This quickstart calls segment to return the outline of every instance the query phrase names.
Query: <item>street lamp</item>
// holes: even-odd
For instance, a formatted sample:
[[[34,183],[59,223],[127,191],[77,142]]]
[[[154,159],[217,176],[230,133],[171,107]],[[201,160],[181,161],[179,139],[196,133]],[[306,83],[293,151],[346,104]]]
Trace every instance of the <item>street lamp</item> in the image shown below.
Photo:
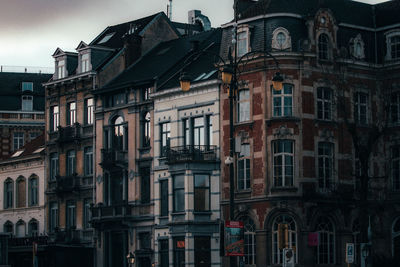
[[[126,257],[129,265],[130,267],[134,267],[133,266],[135,262],[135,257],[133,253],[131,252],[129,252]]]

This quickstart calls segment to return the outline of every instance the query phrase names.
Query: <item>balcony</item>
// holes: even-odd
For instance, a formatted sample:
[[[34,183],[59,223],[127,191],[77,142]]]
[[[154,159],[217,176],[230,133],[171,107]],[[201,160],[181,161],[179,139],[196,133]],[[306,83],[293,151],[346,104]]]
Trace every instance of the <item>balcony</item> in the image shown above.
[[[193,162],[213,162],[217,160],[217,146],[208,146],[202,145],[204,146],[180,146],[167,148],[166,153],[167,163],[170,164],[178,163]]]
[[[81,132],[80,134],[81,129],[81,125],[79,123],[75,123],[73,126],[61,127],[58,128],[58,131],[57,142],[60,143],[74,142],[79,141],[81,137]]]
[[[100,203],[91,207],[92,217],[92,223],[95,225],[103,222],[110,221],[117,221],[136,218],[141,217],[153,216],[152,205],[148,204],[141,204],[137,205],[124,203],[119,204],[105,205],[102,203]]]
[[[128,164],[128,162],[127,151],[125,151],[117,149],[111,149],[113,148],[109,149],[102,149],[101,152],[101,161],[100,165],[105,169],[112,169],[116,167],[125,168]]]
[[[68,193],[79,190],[79,189],[82,185],[82,180],[80,176],[77,176],[77,174],[72,174],[74,175],[60,176],[56,176],[56,179],[55,186],[52,187],[56,192],[58,194]]]

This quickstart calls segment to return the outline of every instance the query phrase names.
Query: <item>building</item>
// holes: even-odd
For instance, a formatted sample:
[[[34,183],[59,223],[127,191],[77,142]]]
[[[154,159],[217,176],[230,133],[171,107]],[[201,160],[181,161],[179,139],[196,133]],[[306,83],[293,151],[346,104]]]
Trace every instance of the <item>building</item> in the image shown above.
[[[184,97],[178,88],[179,71],[185,66],[185,60],[200,47],[204,50],[208,46],[214,46],[209,50],[219,51],[220,31],[207,31],[197,34],[188,34],[184,37],[160,43],[114,79],[94,92],[98,100],[96,108],[96,162],[101,163],[96,166],[96,203],[93,209],[92,223],[98,232],[97,262],[99,266],[122,266],[127,264],[126,254],[134,255],[138,266],[168,266],[173,263],[172,248],[178,234],[180,246],[176,251],[179,255],[181,263],[186,261],[194,262],[194,242],[200,242],[207,256],[205,266],[209,263],[219,264],[218,251],[219,227],[219,173],[217,161],[217,149],[208,142],[212,138],[217,145],[219,141],[218,131],[212,132],[211,125],[218,128],[218,91],[219,85],[211,59],[201,63],[193,74],[205,76],[198,78],[202,87],[197,94]],[[172,124],[177,118],[177,108],[162,113],[165,105],[181,105],[184,103],[189,104],[188,110],[207,112],[197,116],[203,120],[203,125],[199,132],[206,133],[207,145],[204,138],[195,146],[191,143],[192,156],[197,150],[201,158],[187,159],[188,162],[193,162],[185,173],[184,160],[175,162],[166,158],[166,153],[172,156],[172,150],[167,149],[166,142],[178,149],[178,142],[169,142],[169,138],[178,140],[178,133],[170,127],[177,128],[178,124]],[[178,214],[173,215],[172,198],[168,192],[172,187],[172,176],[169,172],[168,164],[181,174],[182,181],[192,184],[196,171],[202,175],[199,179],[203,179],[209,183],[200,189],[213,200],[203,199],[204,210],[195,218],[193,208],[189,200],[179,199],[179,207],[187,207]],[[191,195],[194,191],[188,184],[187,189],[181,188],[180,197]],[[201,104],[195,104],[199,97],[201,97]],[[167,190],[162,193],[162,201],[159,190]],[[189,121],[191,116],[183,115]],[[209,126],[206,130],[205,121]],[[211,258],[211,243],[213,249]],[[198,223],[199,218],[203,223]],[[167,121],[171,123],[168,127]]]
[[[12,266],[27,266],[32,265],[32,245],[35,241],[38,245],[38,257],[41,264],[45,261],[43,252],[47,243],[45,223],[45,173],[44,136],[41,135],[16,151],[10,157],[3,159],[0,163],[0,199],[0,218],[1,232],[8,234],[8,263]]]
[[[97,265],[95,253],[95,248],[102,243],[101,238],[95,233],[91,223],[91,206],[95,201],[95,187],[100,185],[100,178],[96,176],[94,171],[100,161],[102,153],[96,149],[99,138],[95,141],[95,112],[96,101],[102,100],[94,97],[93,92],[112,79],[162,40],[176,39],[180,35],[167,18],[163,12],[156,14],[136,20],[108,27],[90,43],[81,42],[74,52],[66,52],[59,48],[53,54],[56,70],[51,80],[45,84],[46,90],[46,109],[48,113],[46,124],[46,151],[48,156],[46,173],[48,178],[47,197],[48,230],[53,242],[51,263],[60,266],[84,266]],[[126,104],[123,94],[116,94],[107,98],[107,105],[112,106]],[[118,242],[122,242],[124,238],[119,238]]]
[[[309,1],[301,0],[236,1],[237,27],[237,53],[239,57],[251,52],[253,56],[243,57],[238,74],[239,86],[234,108],[230,111],[228,95],[221,89],[221,125],[229,125],[229,112],[234,113],[234,134],[236,141],[235,168],[235,218],[244,222],[245,242],[245,256],[239,259],[247,266],[279,266],[284,259],[278,236],[282,225],[287,227],[286,244],[282,245],[292,249],[294,263],[298,266],[346,266],[345,257],[346,243],[355,243],[355,263],[372,262],[377,266],[395,266],[399,256],[400,217],[399,208],[399,104],[400,30],[397,16],[400,6],[397,0],[374,5],[342,0]],[[221,160],[222,215],[224,220],[229,219],[229,167]],[[276,59],[284,78],[284,88],[279,91],[272,87],[271,79],[278,69],[271,57],[263,58],[255,51],[269,51]],[[221,56],[227,59],[234,23],[230,22],[222,26]],[[229,142],[221,142],[221,159],[229,157]],[[229,139],[229,129],[221,126],[221,141]],[[371,250],[364,250],[360,243],[370,242]],[[369,222],[372,233],[371,240],[366,235]],[[312,237],[319,236],[319,242],[312,242]]]
[[[15,72],[0,72],[0,87],[1,105],[0,112],[0,127],[1,131],[0,142],[0,158],[8,158],[12,152],[17,150],[40,135],[44,133],[45,122],[44,117],[44,88],[41,83],[47,82],[51,77],[50,74]]]

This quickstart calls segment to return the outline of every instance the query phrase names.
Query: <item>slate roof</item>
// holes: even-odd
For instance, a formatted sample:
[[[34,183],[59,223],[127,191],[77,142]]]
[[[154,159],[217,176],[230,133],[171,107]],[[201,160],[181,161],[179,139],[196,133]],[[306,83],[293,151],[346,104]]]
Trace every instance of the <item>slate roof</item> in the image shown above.
[[[28,92],[25,94],[30,94],[34,96],[33,99],[33,110],[38,111],[44,111],[45,108],[44,99],[45,92],[42,83],[49,81],[53,74],[22,73],[16,73],[0,72],[0,110],[4,110],[15,111],[21,110],[21,99],[22,93],[21,86],[22,82],[33,82],[33,92]]]
[[[103,87],[94,93],[103,93],[132,86],[137,86],[152,85],[156,80],[158,90],[174,86],[178,86],[180,71],[186,58],[192,54],[191,50],[193,41],[198,41],[199,50],[211,46],[209,49],[218,54],[221,37],[221,29],[217,29],[190,36],[188,36],[161,43],[144,55],[135,63],[129,67],[123,72]],[[213,65],[215,62],[214,58],[206,57],[201,57],[197,62],[195,67],[186,67],[194,77],[199,75],[207,69],[216,69]],[[211,75],[209,78],[215,77]]]
[[[37,151],[41,148],[44,148],[45,144],[45,139],[43,134],[42,134],[31,141],[27,143],[21,148],[7,156],[1,159],[4,160],[15,160],[31,156],[35,154],[42,155],[45,153],[44,149],[39,151]],[[17,151],[21,151],[23,152],[17,155],[19,156],[12,156],[17,153],[19,152]]]
[[[380,4],[374,5],[348,0],[261,0],[252,4],[248,4],[249,0],[244,0],[245,4],[243,6],[239,6],[240,19],[244,19],[264,14],[281,13],[292,13],[300,15],[304,17],[314,16],[318,9],[323,8],[329,8],[333,13],[338,23],[344,23],[367,27],[374,28],[374,6],[376,9],[376,23],[378,27],[390,24],[398,21],[398,20],[394,6],[399,7],[399,2],[395,1],[385,2]]]

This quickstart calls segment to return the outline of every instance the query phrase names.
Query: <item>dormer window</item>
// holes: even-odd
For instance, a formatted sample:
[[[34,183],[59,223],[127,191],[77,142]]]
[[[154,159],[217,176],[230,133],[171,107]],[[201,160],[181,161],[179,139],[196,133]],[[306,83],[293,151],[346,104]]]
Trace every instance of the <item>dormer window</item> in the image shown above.
[[[329,38],[327,34],[323,33],[319,35],[318,40],[318,55],[320,60],[328,60],[329,58]]]
[[[250,51],[250,43],[249,32],[249,27],[247,26],[242,26],[238,29],[237,38],[237,56],[240,57],[244,55]]]
[[[81,71],[82,73],[86,72],[90,70],[89,63],[89,54],[85,54],[81,55]]]
[[[33,91],[33,83],[31,82],[22,82],[22,86],[21,87],[23,92],[26,91]]]
[[[391,60],[400,59],[400,32],[399,30],[395,30],[385,34],[386,36],[387,51],[386,56],[386,60]]]
[[[61,79],[65,77],[65,60],[60,60],[59,62],[58,60],[57,69],[57,75],[58,79]]]
[[[110,33],[104,36],[98,43],[98,44],[102,44],[105,43],[110,40],[115,33],[116,32],[111,32],[113,33]]]
[[[33,109],[33,96],[29,95],[23,95],[22,98],[22,110],[25,111],[32,111]]]
[[[271,45],[272,49],[277,50],[290,50],[291,48],[291,38],[288,30],[282,27],[277,27],[273,32],[272,42]]]

